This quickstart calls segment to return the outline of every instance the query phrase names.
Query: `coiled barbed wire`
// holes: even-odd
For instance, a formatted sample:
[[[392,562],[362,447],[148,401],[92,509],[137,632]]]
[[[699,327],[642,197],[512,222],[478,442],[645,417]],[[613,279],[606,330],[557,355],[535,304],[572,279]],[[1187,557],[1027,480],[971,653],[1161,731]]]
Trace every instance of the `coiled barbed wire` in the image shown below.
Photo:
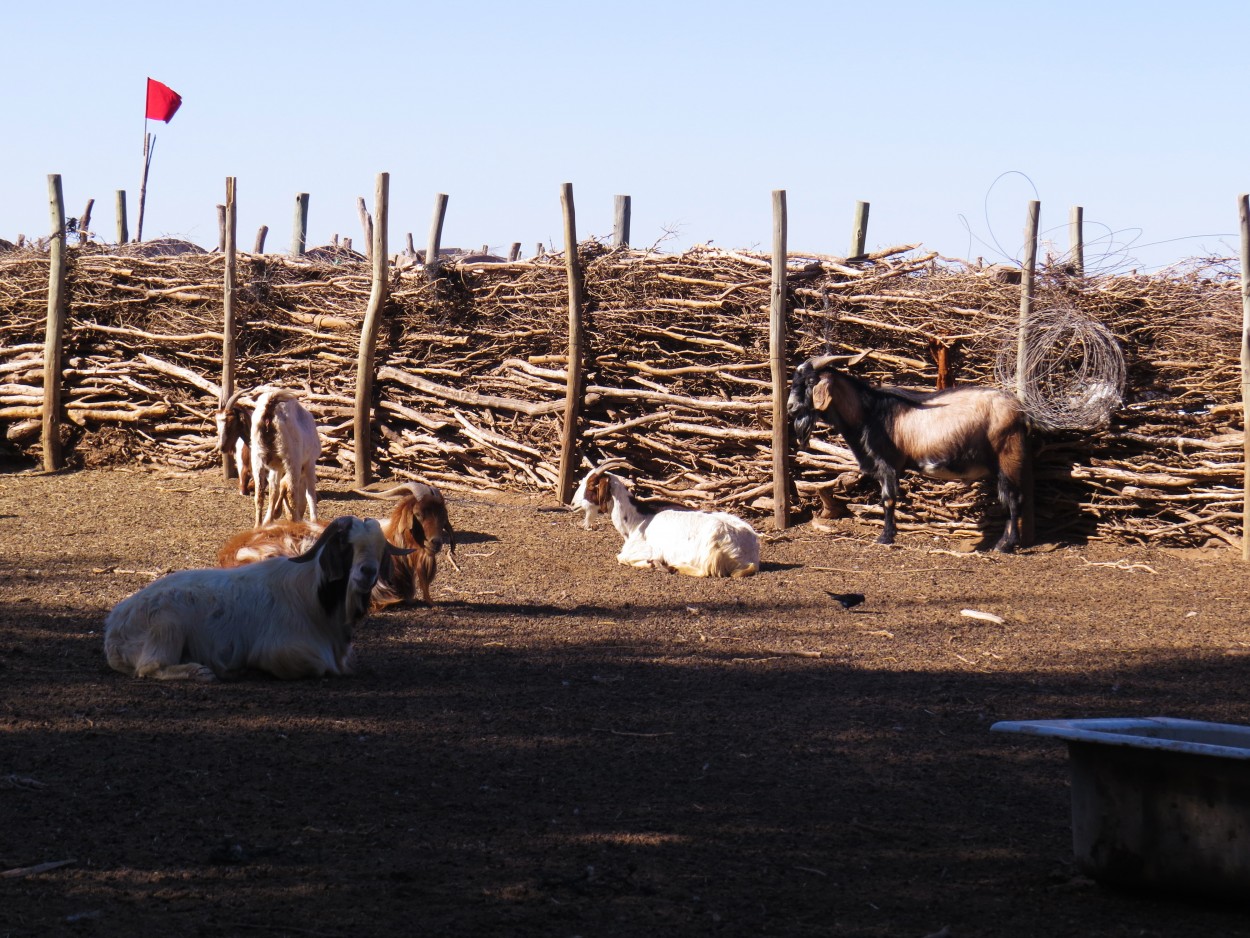
[[[1112,415],[1122,405],[1126,376],[1126,362],[1119,342],[1109,329],[1074,307],[1061,305],[1033,312],[1030,320],[1026,351],[1023,403],[1026,412],[1035,425],[1044,430],[1091,430],[1106,426]],[[995,375],[1001,385],[1012,390],[1017,387],[1017,337],[1004,337],[996,360]]]

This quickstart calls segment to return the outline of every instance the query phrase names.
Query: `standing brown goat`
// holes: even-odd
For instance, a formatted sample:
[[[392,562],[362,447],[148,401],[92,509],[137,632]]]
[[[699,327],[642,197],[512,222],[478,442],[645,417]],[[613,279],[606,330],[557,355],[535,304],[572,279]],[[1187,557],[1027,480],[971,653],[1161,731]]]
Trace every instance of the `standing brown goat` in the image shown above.
[[[806,360],[796,368],[787,405],[798,447],[805,446],[817,421],[830,425],[840,433],[863,471],[880,483],[885,527],[877,543],[892,544],[896,533],[895,508],[899,495],[899,473],[912,468],[932,478],[966,481],[996,479],[1000,501],[1008,512],[1008,521],[995,549],[1009,553],[1021,545],[1022,481],[1029,456],[1026,416],[1017,398],[1004,390],[981,387],[956,387],[933,393],[873,386],[836,368],[833,355]]]
[[[429,587],[437,572],[437,557],[444,545],[448,547],[448,558],[455,568],[455,532],[449,520],[445,500],[438,489],[422,483],[410,482],[379,493],[357,492],[369,498],[386,499],[402,496],[388,518],[380,524],[387,540],[395,546],[412,550],[407,556],[395,557],[388,574],[379,578],[373,590],[372,603],[375,609],[395,604],[415,604],[418,587],[424,604],[433,606]],[[220,567],[235,567],[276,556],[292,557],[302,554],[314,543],[326,526],[324,522],[303,522],[277,521],[235,535],[217,553]]]

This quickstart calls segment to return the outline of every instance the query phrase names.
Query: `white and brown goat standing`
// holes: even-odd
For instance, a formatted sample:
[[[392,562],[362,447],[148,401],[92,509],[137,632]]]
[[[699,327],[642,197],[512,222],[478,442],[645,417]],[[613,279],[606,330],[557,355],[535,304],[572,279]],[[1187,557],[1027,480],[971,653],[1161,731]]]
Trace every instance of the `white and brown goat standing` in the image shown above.
[[[218,409],[219,450],[234,456],[239,476],[241,493],[247,494],[249,471],[255,502],[254,525],[268,524],[280,514],[282,505],[289,500],[291,521],[301,521],[306,516],[315,522],[317,515],[316,464],[321,452],[321,444],[314,417],[302,406],[296,393],[287,389],[267,389],[262,392],[250,410],[240,399],[244,392],[238,390]]]

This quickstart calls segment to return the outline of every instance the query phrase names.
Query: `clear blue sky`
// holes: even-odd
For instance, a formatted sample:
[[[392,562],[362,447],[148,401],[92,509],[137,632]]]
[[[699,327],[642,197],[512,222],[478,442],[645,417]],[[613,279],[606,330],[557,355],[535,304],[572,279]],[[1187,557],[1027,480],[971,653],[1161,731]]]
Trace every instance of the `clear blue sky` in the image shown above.
[[[1250,136],[1244,116],[1250,57],[1250,4],[1242,2],[915,2],[522,2],[271,2],[189,4],[71,1],[9,4],[0,35],[4,74],[0,238],[47,233],[47,175],[61,173],[69,216],[94,197],[93,229],[113,240],[115,190],[129,192],[132,234],[141,172],[145,80],[150,75],[181,93],[184,105],[168,126],[156,122],[144,237],[177,236],[212,247],[227,175],[238,177],[239,244],[249,248],[260,224],[270,225],[269,249],[289,247],[295,193],[311,193],[310,244],[326,243],[335,232],[361,243],[356,198],[372,201],[377,173],[390,172],[392,251],[409,231],[423,245],[437,192],[450,194],[443,245],[493,247],[561,243],[560,185],[573,183],[580,237],[611,235],[613,195],[633,196],[633,244],[676,250],[694,244],[770,248],[772,189],[787,190],[791,249],[844,254],[856,200],[870,201],[869,247],[918,242],[949,257],[1019,257],[1027,201],[1041,199],[1043,239],[1066,250],[1069,206],[1084,205],[1091,263],[1151,269],[1191,255],[1237,253],[1237,194],[1250,189]]]

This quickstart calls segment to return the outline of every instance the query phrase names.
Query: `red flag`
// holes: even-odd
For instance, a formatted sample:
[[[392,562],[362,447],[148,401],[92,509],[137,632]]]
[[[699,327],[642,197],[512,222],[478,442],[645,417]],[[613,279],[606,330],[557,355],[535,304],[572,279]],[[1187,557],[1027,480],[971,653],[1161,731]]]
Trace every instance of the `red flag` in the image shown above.
[[[179,108],[182,102],[181,96],[162,83],[148,77],[147,85],[146,118],[163,121],[168,123]]]

